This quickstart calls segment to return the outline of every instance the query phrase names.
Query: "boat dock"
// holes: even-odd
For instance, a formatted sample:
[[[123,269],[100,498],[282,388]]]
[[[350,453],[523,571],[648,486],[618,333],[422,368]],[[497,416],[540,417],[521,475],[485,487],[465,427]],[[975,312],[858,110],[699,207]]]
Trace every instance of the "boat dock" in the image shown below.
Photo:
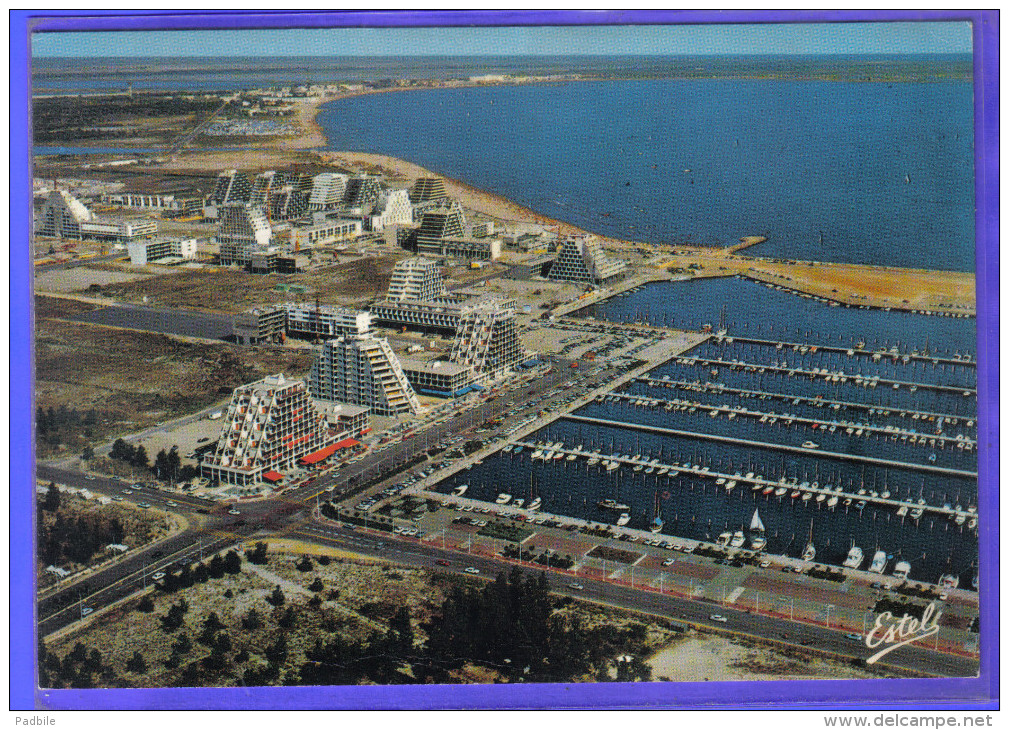
[[[572,455],[579,459],[597,458],[601,461],[615,462],[624,467],[640,467],[653,469],[653,473],[664,470],[670,478],[685,473],[697,477],[715,480],[722,479],[744,488],[749,488],[754,491],[770,487],[778,490],[797,491],[814,495],[824,495],[825,499],[835,497],[839,500],[863,501],[881,506],[910,510],[919,509],[923,512],[952,517],[957,514],[957,510],[940,506],[882,497],[868,492],[861,494],[842,490],[838,487],[829,489],[793,479],[782,478],[774,480],[762,475],[742,476],[738,473],[729,474],[696,465],[673,463],[661,463],[656,459],[627,457],[603,454],[598,451],[588,451],[580,447],[567,448],[562,445],[546,446],[541,443],[515,441],[511,444],[535,452],[551,453],[555,456],[560,453],[565,458]],[[591,422],[600,425],[622,425],[616,422],[569,416],[573,420]],[[687,432],[676,432],[677,435],[706,436]],[[786,495],[767,495],[781,498]],[[777,446],[772,444],[758,444],[764,446]],[[961,511],[965,516],[971,513]],[[805,449],[795,449],[807,453]],[[657,429],[664,432],[670,429]],[[714,437],[720,440],[726,437]]]
[[[716,342],[751,344],[789,350],[803,354],[808,353],[825,352],[840,353],[854,357],[858,356],[887,358],[909,362],[913,361],[930,362],[934,364],[967,365],[976,367],[976,363],[967,352],[960,358],[933,355],[916,351],[903,352],[880,348],[875,350],[856,346],[846,347],[771,340],[747,336],[731,336],[727,334],[715,337]]]
[[[900,468],[950,476],[974,479],[978,478],[976,472],[924,464],[912,463],[846,453],[832,452],[777,443],[762,442],[734,437],[668,428],[568,414],[563,418],[570,421],[606,427],[618,428],[691,439],[698,439],[787,452],[811,456],[876,465],[888,468]]]
[[[741,369],[748,372],[785,374],[789,377],[804,376],[814,379],[819,378],[826,381],[846,383],[850,380],[855,384],[860,384],[865,387],[874,388],[881,385],[898,389],[902,387],[957,394],[961,394],[965,397],[977,397],[976,389],[957,386],[894,380],[841,371],[829,371],[825,369],[809,369],[769,364],[752,364],[721,359],[694,357],[681,357],[676,359],[679,364],[690,365],[701,365],[707,367],[723,367],[733,370]]]
[[[652,387],[665,387],[697,392],[725,394],[776,400],[797,404],[804,404],[836,410],[847,409],[859,409],[889,415],[894,413],[905,414],[909,417],[917,416],[917,420],[942,418],[957,426],[959,420],[974,420],[962,415],[924,411],[860,402],[856,402],[757,390],[736,388],[719,383],[706,382],[701,384],[668,378],[653,378],[641,375],[636,381]],[[612,393],[617,397],[624,397],[625,394]],[[631,399],[645,397],[630,395]]]
[[[814,429],[842,429],[851,434],[856,432],[860,436],[864,434],[898,438],[923,445],[927,443],[936,448],[945,449],[947,442],[953,447],[963,443],[961,450],[972,451],[976,446],[976,441],[965,437],[949,437],[903,429],[893,426],[879,426],[866,423],[820,419],[770,411],[759,411],[741,407],[708,404],[680,399],[670,400],[650,398],[646,396],[634,395],[623,393],[616,393],[600,397],[596,401],[613,399],[626,401],[633,404],[643,401],[650,406],[694,409],[707,413],[713,417],[722,413],[734,413],[738,415],[758,419],[763,423],[770,420],[783,422],[788,425],[797,424],[810,426]],[[788,398],[794,402],[795,398]]]

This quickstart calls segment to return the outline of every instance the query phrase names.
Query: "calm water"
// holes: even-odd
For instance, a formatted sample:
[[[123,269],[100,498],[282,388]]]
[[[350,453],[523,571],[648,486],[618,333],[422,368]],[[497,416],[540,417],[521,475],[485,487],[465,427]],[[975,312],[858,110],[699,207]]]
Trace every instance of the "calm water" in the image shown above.
[[[830,307],[819,301],[800,297],[787,291],[772,289],[751,280],[734,277],[720,277],[688,281],[650,284],[624,296],[617,296],[578,311],[575,316],[622,322],[640,321],[662,326],[698,330],[706,323],[717,328],[723,317],[730,334],[736,335],[849,347],[861,340],[870,348],[898,346],[903,351],[928,348],[930,352],[943,356],[976,352],[976,319],[930,316],[900,311],[865,310],[854,307]]]
[[[767,235],[768,242],[750,250],[754,255],[962,270],[974,268],[972,84],[961,81],[926,83],[841,83],[821,81],[635,80],[510,87],[451,89],[360,97],[327,104],[318,117],[333,149],[377,152],[400,157],[518,201],[536,211],[606,235],[659,243],[733,244],[743,235]]]

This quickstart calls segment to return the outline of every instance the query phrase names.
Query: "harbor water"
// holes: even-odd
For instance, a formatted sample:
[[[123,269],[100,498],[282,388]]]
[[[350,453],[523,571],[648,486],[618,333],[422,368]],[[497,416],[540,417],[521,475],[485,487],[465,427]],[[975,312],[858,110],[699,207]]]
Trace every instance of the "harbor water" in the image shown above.
[[[889,575],[900,561],[910,563],[910,579],[936,583],[945,575],[957,576],[961,587],[971,588],[977,571],[977,399],[973,319],[841,307],[734,277],[647,285],[582,311],[580,317],[692,328],[712,324],[713,335],[702,344],[521,440],[526,446],[503,451],[438,485],[447,494],[465,483],[466,497],[494,502],[501,493],[528,503],[539,497],[540,510],[612,525],[625,514],[627,527],[708,542],[738,530],[753,538],[748,528],[756,510],[764,526],[765,552],[799,558],[812,542],[817,563],[842,565],[853,545],[863,550],[865,570],[878,550],[887,557],[883,572]],[[620,466],[605,467],[609,455],[622,456]],[[600,507],[602,500],[613,500],[620,508]]]

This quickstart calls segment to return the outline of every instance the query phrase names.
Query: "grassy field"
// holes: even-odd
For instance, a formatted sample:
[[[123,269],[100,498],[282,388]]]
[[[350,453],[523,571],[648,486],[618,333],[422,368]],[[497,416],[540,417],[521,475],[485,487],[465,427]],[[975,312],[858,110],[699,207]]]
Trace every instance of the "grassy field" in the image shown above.
[[[180,270],[176,273],[134,281],[101,286],[101,293],[121,301],[144,302],[155,305],[239,312],[257,306],[290,301],[294,295],[273,290],[279,284],[298,284],[307,287],[307,293],[297,295],[298,301],[313,300],[317,297],[321,303],[343,304],[384,295],[397,258],[391,255],[381,258],[366,258],[348,261],[305,273],[290,275],[259,275],[232,268],[213,268],[190,270]]]
[[[217,344],[187,342],[168,336],[51,319],[47,315],[60,306],[88,306],[56,304],[41,297],[36,320],[36,404],[43,409],[75,409],[79,412],[96,411],[93,423],[69,423],[56,440],[38,439],[39,456],[46,458],[60,453],[77,454],[87,443],[96,444],[204,408],[229,396],[234,387],[278,372],[301,377],[311,368],[311,350],[273,348],[251,350],[223,343]]]

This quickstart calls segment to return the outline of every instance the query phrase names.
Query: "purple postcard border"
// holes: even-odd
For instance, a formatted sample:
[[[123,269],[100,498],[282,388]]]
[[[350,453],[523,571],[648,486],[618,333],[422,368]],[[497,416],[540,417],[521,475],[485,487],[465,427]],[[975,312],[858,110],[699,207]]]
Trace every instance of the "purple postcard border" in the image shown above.
[[[848,709],[994,709],[998,707],[999,568],[998,563],[998,190],[998,11],[912,11],[398,11],[327,13],[189,13],[93,11],[85,17],[70,11],[12,11],[10,31],[11,253],[10,302],[11,384],[11,416],[10,563],[11,575],[10,652],[10,709],[288,709],[593,708],[794,708],[841,707]],[[234,688],[39,691],[36,687],[32,520],[14,517],[32,514],[33,488],[31,261],[28,240],[31,217],[31,147],[29,137],[29,31],[52,31],[252,28],[256,27],[582,25],[605,24],[902,21],[938,21],[963,20],[972,22],[974,41],[979,442],[980,571],[983,583],[993,588],[981,592],[981,673],[978,678],[950,679],[696,683]]]

